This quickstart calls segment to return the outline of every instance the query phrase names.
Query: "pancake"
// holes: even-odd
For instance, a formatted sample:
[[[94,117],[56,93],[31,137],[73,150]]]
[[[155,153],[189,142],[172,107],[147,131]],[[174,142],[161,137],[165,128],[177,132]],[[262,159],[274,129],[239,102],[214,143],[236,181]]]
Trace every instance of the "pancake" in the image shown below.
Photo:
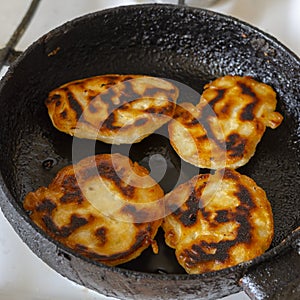
[[[35,191],[28,193],[24,200],[23,206],[30,214],[31,219],[47,234],[57,241],[84,256],[111,266],[123,263],[135,258],[151,245],[156,253],[158,249],[154,239],[161,222],[161,204],[158,200],[162,198],[164,194],[161,188],[149,175],[148,171],[136,163],[132,163],[127,157],[119,154],[103,154],[83,159],[76,165],[63,168],[48,187],[41,187]]]
[[[166,244],[175,249],[175,254],[180,265],[190,274],[198,274],[222,269],[233,266],[245,261],[250,260],[264,253],[270,246],[273,236],[273,219],[271,207],[264,191],[250,178],[232,169],[217,170],[214,175],[206,174],[201,174],[194,177],[189,181],[179,186],[164,197],[170,212],[164,219],[162,226],[165,232]]]
[[[107,74],[74,81],[63,85],[51,91],[45,103],[48,109],[48,112],[54,126],[61,131],[76,137],[102,141],[106,143],[115,144],[129,144],[138,142],[155,131],[168,121],[173,115],[175,108],[175,104],[178,97],[178,89],[170,82],[166,80],[154,77],[139,75],[129,75]]]
[[[259,143],[267,127],[274,129],[280,125],[283,118],[281,114],[275,111],[277,102],[275,91],[268,85],[256,81],[250,77],[231,76],[229,75],[217,79],[205,86],[199,103],[195,106],[190,103],[184,103],[177,106],[173,119],[169,124],[169,129],[170,141],[175,150],[182,159],[201,168],[219,169],[226,167],[235,169],[246,164],[255,153],[257,144]]]

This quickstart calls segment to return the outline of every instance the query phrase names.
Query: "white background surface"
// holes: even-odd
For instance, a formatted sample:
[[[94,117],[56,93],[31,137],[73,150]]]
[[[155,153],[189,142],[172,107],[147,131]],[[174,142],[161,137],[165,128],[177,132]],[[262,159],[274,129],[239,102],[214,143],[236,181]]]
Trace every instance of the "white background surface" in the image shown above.
[[[0,300],[50,300],[54,299],[65,300],[97,300],[114,299],[105,297],[75,284],[56,273],[33,254],[15,233],[0,211]],[[300,57],[300,0],[220,0],[217,4],[213,5],[210,9],[237,17],[271,34],[293,51]],[[18,50],[24,50],[36,39],[45,33],[69,20],[86,13],[114,6],[151,2],[163,2],[176,3],[176,1],[166,1],[160,0],[154,1],[130,0],[126,1],[78,0],[43,0],[33,21],[17,47]],[[29,4],[30,0],[0,0],[0,49],[4,46],[23,15]],[[250,299],[242,292],[223,299],[229,300],[243,300]],[[187,2],[198,7],[203,0],[187,0]]]

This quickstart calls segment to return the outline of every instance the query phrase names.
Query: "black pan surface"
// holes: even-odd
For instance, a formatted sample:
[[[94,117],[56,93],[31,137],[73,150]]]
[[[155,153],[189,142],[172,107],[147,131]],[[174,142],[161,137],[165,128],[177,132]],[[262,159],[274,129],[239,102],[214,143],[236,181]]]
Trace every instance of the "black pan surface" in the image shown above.
[[[140,294],[139,299],[164,299],[176,299],[178,295],[187,299],[220,297],[239,290],[237,281],[249,266],[271,257],[282,241],[300,226],[300,182],[299,159],[300,121],[300,62],[297,57],[272,37],[238,20],[205,10],[168,5],[145,5],[116,8],[88,15],[68,23],[44,36],[28,49],[11,68],[0,85],[0,150],[0,164],[4,199],[1,204],[5,214],[24,241],[45,261],[60,273],[75,281],[108,295],[123,298]],[[204,84],[215,78],[228,74],[249,75],[272,86],[278,94],[278,110],[284,117],[283,123],[275,130],[267,130],[257,148],[256,154],[245,167],[237,169],[241,173],[250,176],[265,190],[272,205],[275,225],[275,236],[270,250],[258,259],[224,271],[188,277],[177,263],[173,251],[164,245],[162,231],[158,236],[161,252],[155,257],[148,249],[137,259],[118,268],[109,268],[80,257],[47,237],[32,223],[22,207],[22,200],[27,193],[43,185],[48,185],[59,169],[72,162],[72,138],[56,130],[50,122],[44,102],[49,91],[62,84],[73,80],[106,73],[144,74],[171,79],[189,86],[191,90],[182,92],[179,101],[196,101],[196,94],[202,92]],[[113,147],[112,152],[129,153],[131,158],[149,168],[149,159],[154,154],[161,154],[167,163],[167,171],[159,183],[167,193],[177,183],[180,168],[184,167],[191,176],[200,171],[182,162],[169,144],[165,126],[140,143],[129,147],[125,146]],[[109,153],[112,148],[108,145],[97,141],[95,153]]]

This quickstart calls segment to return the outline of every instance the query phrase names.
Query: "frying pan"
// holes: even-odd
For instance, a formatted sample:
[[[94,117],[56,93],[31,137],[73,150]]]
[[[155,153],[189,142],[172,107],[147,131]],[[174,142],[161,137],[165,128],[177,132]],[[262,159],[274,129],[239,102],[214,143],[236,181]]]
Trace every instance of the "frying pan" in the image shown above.
[[[67,23],[45,35],[26,50],[12,65],[0,85],[0,163],[1,207],[6,217],[23,240],[41,259],[58,272],[77,283],[106,295],[124,299],[214,299],[244,290],[254,299],[298,299],[300,294],[300,257],[299,253],[300,235],[299,167],[300,115],[299,99],[300,91],[300,59],[272,37],[249,25],[234,18],[206,10],[172,5],[140,5],[114,8],[87,15]],[[265,254],[252,260],[224,270],[196,275],[186,275],[177,263],[173,251],[164,245],[162,231],[157,235],[161,250],[158,256],[151,255],[150,251],[146,251],[138,259],[118,267],[108,267],[85,258],[59,244],[44,234],[31,220],[22,207],[22,200],[26,194],[42,185],[48,185],[59,169],[72,162],[72,138],[55,130],[49,120],[44,102],[49,91],[68,81],[106,73],[143,74],[172,79],[189,86],[198,93],[202,92],[204,84],[215,78],[226,74],[249,75],[272,86],[278,94],[278,110],[284,117],[283,123],[275,130],[267,130],[252,160],[238,171],[253,178],[266,192],[271,203],[274,215],[275,233],[271,247]],[[180,160],[172,150],[167,139],[158,132],[132,147],[129,152],[132,159],[142,164],[155,153],[163,154],[169,166],[160,185],[167,191],[172,186]],[[95,148],[97,154],[111,151],[110,146],[99,142]],[[193,101],[193,93],[182,93],[178,101]]]

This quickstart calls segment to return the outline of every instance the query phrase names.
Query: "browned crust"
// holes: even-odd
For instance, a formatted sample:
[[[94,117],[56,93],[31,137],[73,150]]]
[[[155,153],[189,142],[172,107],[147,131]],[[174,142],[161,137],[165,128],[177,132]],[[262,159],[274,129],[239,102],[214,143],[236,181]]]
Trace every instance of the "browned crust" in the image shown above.
[[[126,157],[119,154],[103,154],[92,157],[85,158],[76,165],[63,168],[54,179],[48,188],[42,187],[26,196],[23,204],[25,209],[30,212],[30,216],[34,222],[50,236],[61,243],[89,258],[111,265],[115,265],[126,262],[140,255],[142,251],[152,244],[158,229],[161,224],[161,219],[140,223],[135,223],[135,218],[141,214],[145,214],[145,218],[154,213],[159,214],[160,206],[148,212],[136,206],[141,200],[147,202],[156,201],[163,197],[163,190],[148,175],[148,171],[137,164],[132,162]],[[117,196],[122,199],[123,205],[115,212],[116,217],[105,215],[91,203],[87,199],[82,189],[95,188],[93,179],[98,178],[105,180],[112,192],[112,197]],[[145,188],[132,186],[122,179],[122,173],[117,174],[115,170],[123,170],[125,176],[132,171],[143,178],[144,182],[148,184]],[[125,221],[117,218],[123,215],[129,216]],[[128,213],[129,206],[136,208],[134,212]],[[114,201],[114,198],[110,198],[106,201]]]
[[[59,130],[72,135],[83,138],[97,139],[108,143],[112,143],[116,144],[137,142],[153,132],[171,119],[175,109],[175,104],[179,94],[178,88],[170,82],[159,78],[141,75],[130,75],[108,74],[74,81],[66,84],[50,92],[48,97],[45,103],[48,109],[48,112],[54,126]]]
[[[179,262],[188,273],[200,273],[217,270],[232,266],[260,255],[270,246],[273,236],[273,219],[271,207],[264,191],[250,178],[231,169],[225,169],[224,174],[222,170],[217,171],[215,176],[222,178],[222,184],[217,192],[218,187],[209,174],[196,176],[188,182],[166,195],[166,203],[179,203],[181,195],[185,195],[185,203],[164,219],[163,227],[167,244],[176,249],[176,256]],[[216,194],[214,195],[204,189],[215,188]]]
[[[230,76],[228,75],[217,79],[205,86],[199,104],[195,107],[190,103],[185,103],[177,105],[173,119],[169,124],[169,131],[171,143],[178,155],[188,162],[202,168],[206,168],[217,169],[225,167],[232,168],[237,168],[246,164],[255,153],[256,147],[263,135],[267,127],[275,128],[281,124],[283,118],[280,113],[275,111],[277,101],[275,92],[270,86],[256,81],[250,77]],[[181,131],[183,136],[178,136]]]

